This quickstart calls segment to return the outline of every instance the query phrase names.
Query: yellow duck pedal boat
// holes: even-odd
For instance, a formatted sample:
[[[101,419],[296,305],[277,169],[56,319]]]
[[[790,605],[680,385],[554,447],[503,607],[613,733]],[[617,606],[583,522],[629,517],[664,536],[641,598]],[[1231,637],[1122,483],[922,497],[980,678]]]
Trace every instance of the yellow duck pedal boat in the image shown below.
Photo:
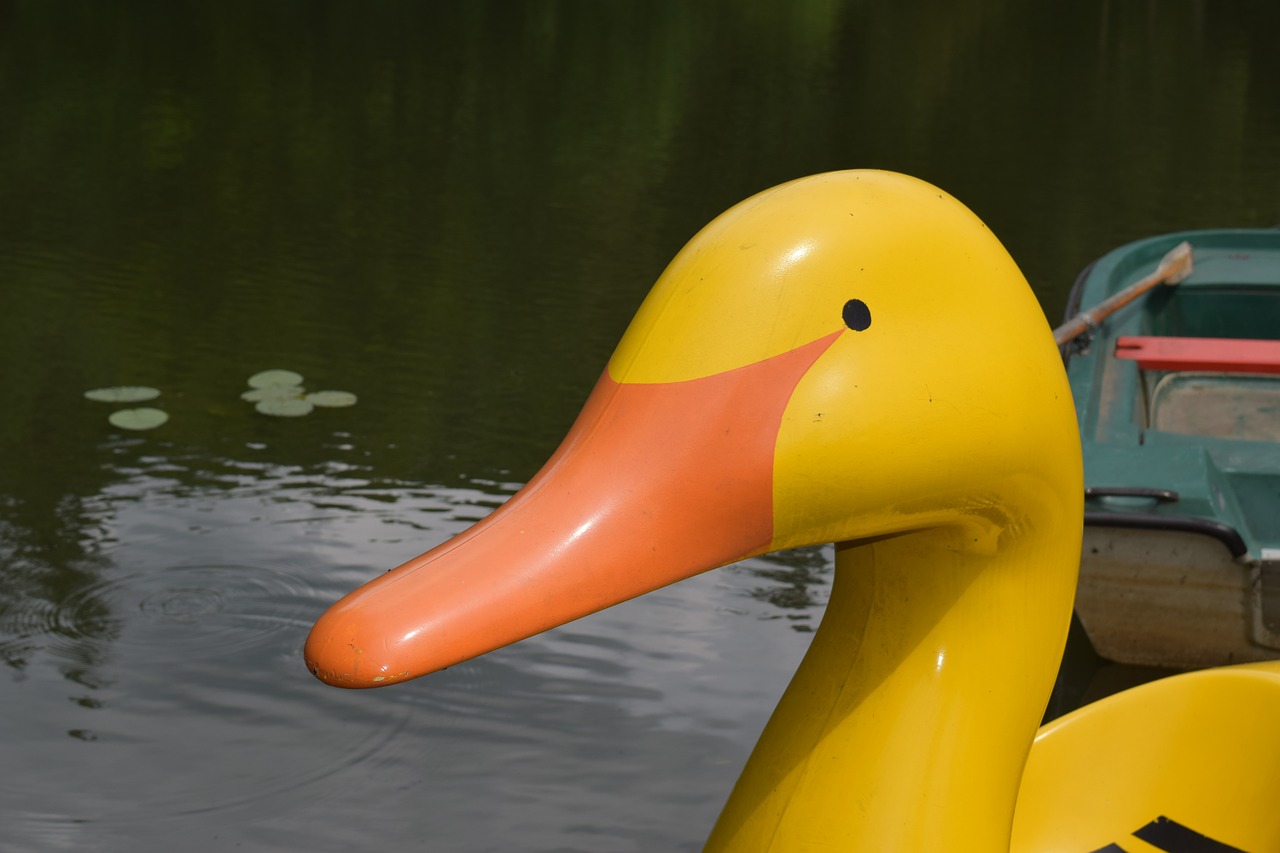
[[[343,687],[380,687],[427,674],[705,570],[769,551],[835,541],[836,577],[823,623],[712,832],[708,850],[980,851],[1280,850],[1280,811],[1272,808],[1280,764],[1280,669],[1264,666],[1197,673],[1140,688],[1070,714],[1036,734],[1065,642],[1080,555],[1082,506],[1080,446],[1069,387],[1045,317],[1015,263],[988,229],[958,201],[924,182],[892,173],[850,170],[797,180],[756,195],[715,219],[677,255],[644,301],[565,441],[525,489],[472,529],[357,589],[321,616],[305,645],[306,664],[321,680]]]

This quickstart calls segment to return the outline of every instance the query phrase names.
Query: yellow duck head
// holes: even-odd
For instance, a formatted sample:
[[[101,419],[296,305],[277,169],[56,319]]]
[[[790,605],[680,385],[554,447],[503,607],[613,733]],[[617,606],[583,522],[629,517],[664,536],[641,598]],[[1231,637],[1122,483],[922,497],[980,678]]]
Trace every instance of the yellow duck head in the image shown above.
[[[824,542],[837,542],[836,581],[822,626],[717,825],[710,849],[1006,850],[1021,771],[1053,681],[1070,614],[1081,536],[1082,480],[1074,411],[1056,347],[1042,312],[1013,261],[985,226],[955,199],[922,181],[887,172],[849,171],[804,178],[760,193],[717,217],[677,255],[644,301],[562,446],[522,491],[474,528],[358,589],[333,606],[314,626],[304,654],[312,673],[338,687],[375,687],[421,676],[708,569],[765,552]]]

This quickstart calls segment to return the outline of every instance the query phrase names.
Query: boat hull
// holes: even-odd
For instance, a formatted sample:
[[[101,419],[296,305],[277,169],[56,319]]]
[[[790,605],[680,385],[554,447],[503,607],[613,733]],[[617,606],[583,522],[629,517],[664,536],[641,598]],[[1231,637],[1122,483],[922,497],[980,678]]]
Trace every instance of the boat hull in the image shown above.
[[[1079,618],[1099,656],[1127,664],[1180,668],[1199,668],[1280,658],[1280,562],[1237,559],[1222,542],[1211,536],[1185,531],[1087,525],[1084,536],[1081,574],[1076,603]]]

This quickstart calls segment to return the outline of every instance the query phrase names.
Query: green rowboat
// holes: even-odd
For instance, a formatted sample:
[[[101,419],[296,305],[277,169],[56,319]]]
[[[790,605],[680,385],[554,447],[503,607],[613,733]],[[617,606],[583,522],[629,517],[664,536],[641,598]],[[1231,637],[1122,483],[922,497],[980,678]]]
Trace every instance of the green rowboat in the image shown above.
[[[1097,653],[1120,663],[1189,668],[1280,658],[1280,229],[1224,229],[1177,233],[1145,239],[1114,250],[1083,271],[1073,290],[1067,314],[1105,302],[1161,268],[1161,259],[1185,240],[1195,261],[1190,276],[1172,285],[1159,284],[1063,345],[1077,411],[1085,462],[1086,514],[1077,614]]]

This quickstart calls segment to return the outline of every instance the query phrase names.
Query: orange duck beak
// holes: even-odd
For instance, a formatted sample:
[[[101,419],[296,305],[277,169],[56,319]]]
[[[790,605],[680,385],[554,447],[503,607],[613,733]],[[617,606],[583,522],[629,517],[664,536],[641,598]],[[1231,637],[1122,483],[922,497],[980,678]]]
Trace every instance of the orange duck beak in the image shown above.
[[[769,550],[773,537],[773,463],[779,425],[798,380],[841,333],[835,332],[777,356],[710,376],[673,382],[619,383],[606,369],[560,448],[528,484],[489,517],[463,533],[352,592],[329,609],[314,626],[304,649],[307,666],[319,679],[336,686],[356,688],[383,686],[436,671],[712,568]]]

